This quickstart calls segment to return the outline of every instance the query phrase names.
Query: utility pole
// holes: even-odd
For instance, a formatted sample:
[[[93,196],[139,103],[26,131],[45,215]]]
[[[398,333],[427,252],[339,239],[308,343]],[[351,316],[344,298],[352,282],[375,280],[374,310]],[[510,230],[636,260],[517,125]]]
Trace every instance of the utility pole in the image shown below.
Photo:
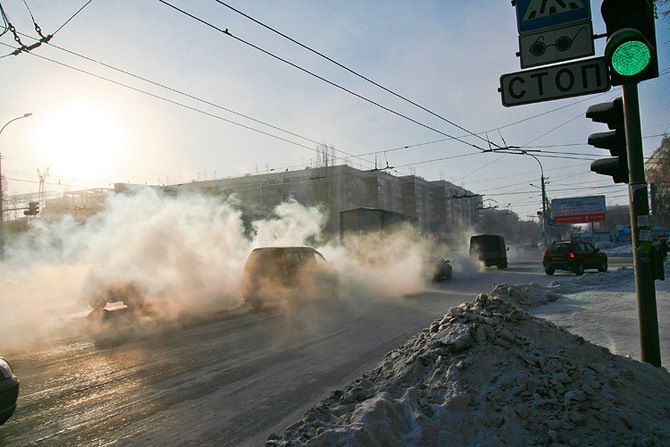
[[[537,161],[540,167],[541,171],[541,180],[542,220],[542,228],[544,244],[546,246],[548,242],[547,235],[547,206],[546,185],[544,173],[543,166],[539,159],[535,155],[523,150],[519,152],[523,155],[528,155]]]
[[[543,174],[543,170],[542,169],[541,183],[542,205],[542,226],[543,230],[544,242],[546,248],[548,240],[547,233],[547,199],[545,185],[545,178]]]

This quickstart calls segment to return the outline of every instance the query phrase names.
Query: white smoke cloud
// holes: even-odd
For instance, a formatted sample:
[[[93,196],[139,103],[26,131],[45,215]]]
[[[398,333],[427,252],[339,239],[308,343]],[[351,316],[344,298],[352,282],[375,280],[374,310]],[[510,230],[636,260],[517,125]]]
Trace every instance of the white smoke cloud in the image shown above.
[[[277,205],[275,212],[276,218],[253,222],[254,234],[253,243],[255,247],[267,246],[298,245],[304,245],[311,241],[318,242],[322,237],[322,232],[327,216],[316,207],[306,207],[293,200]]]
[[[263,246],[309,245],[319,249],[340,273],[343,286],[342,299],[395,298],[425,290],[427,281],[425,269],[434,249],[426,239],[408,227],[392,233],[376,233],[351,237],[343,245],[336,240],[327,240],[322,231],[328,217],[317,207],[307,207],[291,200],[278,206],[271,217],[251,223],[251,232],[246,234],[241,212],[235,200],[227,200],[194,192],[171,196],[157,189],[144,188],[128,193],[110,195],[100,212],[81,222],[68,215],[52,218],[32,219],[29,231],[9,240],[6,249],[6,263],[0,275],[0,337],[12,336],[12,328],[25,327],[40,328],[26,333],[36,339],[52,336],[51,330],[66,321],[85,316],[92,310],[87,303],[99,287],[113,287],[133,284],[143,295],[154,318],[170,322],[185,316],[200,316],[239,308],[244,305],[240,289],[244,264],[251,249]]]

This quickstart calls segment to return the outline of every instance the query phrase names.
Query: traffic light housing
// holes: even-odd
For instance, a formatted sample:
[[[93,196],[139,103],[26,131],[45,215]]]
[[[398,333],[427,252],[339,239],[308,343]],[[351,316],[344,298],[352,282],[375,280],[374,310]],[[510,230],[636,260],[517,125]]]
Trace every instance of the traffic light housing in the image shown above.
[[[608,37],[605,50],[605,55],[610,71],[611,85],[628,85],[659,76],[653,4],[648,0],[604,0],[601,7],[601,14],[605,23]]]
[[[586,117],[591,119],[595,122],[606,123],[610,131],[606,132],[592,133],[588,138],[588,144],[598,148],[608,149],[613,157],[597,160],[591,163],[591,171],[604,175],[612,176],[615,183],[629,183],[629,178],[628,161],[625,128],[625,119],[623,101],[620,97],[611,102],[597,104],[589,107],[586,113]]]
[[[28,209],[24,211],[24,215],[31,216],[37,215],[39,212],[39,202],[35,201],[32,201],[28,203]]]

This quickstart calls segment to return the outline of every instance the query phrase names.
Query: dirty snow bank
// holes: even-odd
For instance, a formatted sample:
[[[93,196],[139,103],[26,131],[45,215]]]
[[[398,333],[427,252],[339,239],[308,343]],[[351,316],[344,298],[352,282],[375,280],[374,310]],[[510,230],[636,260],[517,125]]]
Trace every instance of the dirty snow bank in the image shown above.
[[[555,300],[558,296],[550,290],[534,284],[516,286],[504,284],[455,308],[403,345],[387,354],[377,368],[340,390],[333,391],[329,397],[305,413],[303,419],[289,427],[282,435],[271,434],[265,447],[294,446],[312,446],[391,447],[395,446],[614,445],[647,446],[670,445],[670,375],[666,370],[616,355],[527,312],[530,307]]]

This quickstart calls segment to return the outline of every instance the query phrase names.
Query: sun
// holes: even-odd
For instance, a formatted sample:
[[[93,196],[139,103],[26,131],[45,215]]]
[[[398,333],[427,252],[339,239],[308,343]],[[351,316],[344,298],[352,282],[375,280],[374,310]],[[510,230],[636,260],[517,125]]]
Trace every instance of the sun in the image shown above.
[[[112,108],[106,108],[104,104],[88,101],[68,104],[55,109],[44,118],[44,123],[37,137],[38,150],[40,159],[47,163],[53,174],[68,178],[87,180],[103,179],[112,170],[118,169],[122,154],[125,136],[122,121]]]

